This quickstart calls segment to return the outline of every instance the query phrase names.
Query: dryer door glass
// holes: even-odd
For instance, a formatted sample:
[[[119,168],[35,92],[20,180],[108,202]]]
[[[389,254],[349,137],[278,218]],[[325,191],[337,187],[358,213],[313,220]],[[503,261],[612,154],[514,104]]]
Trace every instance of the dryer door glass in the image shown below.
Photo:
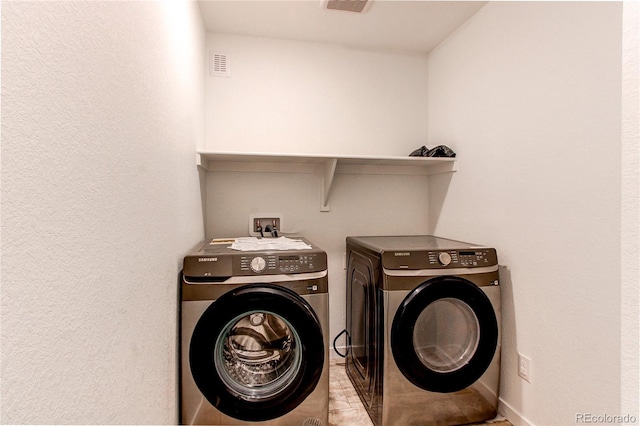
[[[431,370],[443,373],[448,373],[456,370],[467,364],[475,353],[479,342],[479,325],[478,320],[470,306],[458,299],[452,298],[442,298],[428,305],[417,318],[413,334],[413,345],[420,361]]]
[[[497,351],[499,334],[496,314],[490,301],[481,288],[464,278],[452,276],[441,276],[426,281],[410,292],[401,303],[396,312],[392,323],[390,340],[393,357],[400,371],[411,383],[425,390],[444,393],[459,391],[476,382],[489,367]]]
[[[272,397],[291,384],[299,371],[302,358],[300,352],[300,339],[295,329],[283,318],[271,312],[265,311],[254,311],[239,316],[228,322],[219,335],[216,344],[214,363],[219,376],[225,384],[244,398],[253,400]]]

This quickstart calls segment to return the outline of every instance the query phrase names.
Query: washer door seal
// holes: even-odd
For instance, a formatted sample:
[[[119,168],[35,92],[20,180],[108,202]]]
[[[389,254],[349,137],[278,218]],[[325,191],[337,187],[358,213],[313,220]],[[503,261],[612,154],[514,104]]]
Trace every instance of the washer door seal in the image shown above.
[[[391,333],[391,349],[398,368],[409,381],[420,388],[433,392],[446,393],[459,391],[471,385],[481,377],[490,365],[498,345],[498,326],[496,316],[490,301],[481,289],[470,281],[454,276],[442,276],[428,280],[416,288],[403,300],[394,317]],[[464,357],[464,361],[454,368],[435,368],[435,364],[425,363],[425,357],[421,355],[422,348],[416,348],[416,328],[418,323],[423,320],[425,312],[437,302],[442,303],[452,301],[464,308],[459,311],[467,311],[473,320],[473,326],[476,337],[468,346],[470,350]],[[449,324],[440,324],[436,333],[440,333]]]
[[[274,419],[291,411],[306,399],[318,384],[324,365],[324,342],[321,325],[312,307],[296,293],[284,287],[262,283],[244,286],[223,295],[209,306],[196,325],[190,343],[189,361],[192,375],[197,386],[208,401],[220,411],[233,418],[245,421],[262,421]],[[228,362],[237,362],[239,370],[236,374]],[[262,365],[257,357],[264,357]],[[262,321],[272,319],[271,324]]]

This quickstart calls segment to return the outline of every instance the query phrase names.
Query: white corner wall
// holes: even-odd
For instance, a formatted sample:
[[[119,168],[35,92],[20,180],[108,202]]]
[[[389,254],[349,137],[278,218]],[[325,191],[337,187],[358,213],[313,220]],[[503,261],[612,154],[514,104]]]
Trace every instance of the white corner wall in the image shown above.
[[[503,295],[503,353],[501,396],[504,411],[515,424],[562,425],[577,423],[580,414],[609,415],[638,414],[621,411],[621,279],[621,87],[622,3],[613,2],[490,2],[429,56],[429,140],[448,139],[459,154],[459,171],[452,176],[431,178],[430,227],[434,233],[498,247]],[[531,358],[532,383],[528,383],[517,376],[517,352]]]
[[[207,149],[224,151],[370,155],[407,155],[416,148],[426,143],[426,114],[427,108],[426,79],[427,57],[353,49],[337,45],[211,33],[206,38],[210,52],[228,55],[230,77],[207,77]]]
[[[622,353],[621,367],[622,371],[622,401],[621,412],[637,413],[636,417],[640,419],[640,298],[640,118],[640,3],[636,1],[624,1],[623,18],[622,131],[622,215],[621,250],[622,288],[621,301],[622,333],[621,337]]]
[[[348,48],[343,46],[287,40],[208,33],[207,46],[211,52],[226,54],[229,60],[230,77],[206,76],[206,112],[207,132],[206,149],[224,151],[362,155],[406,155],[426,142],[427,84],[427,57]],[[283,218],[282,233],[306,236],[328,253],[330,292],[330,339],[345,328],[345,278],[344,263],[345,237],[349,235],[426,233],[428,226],[428,177],[421,175],[385,174],[373,167],[365,174],[338,173],[335,178],[331,198],[331,212],[320,212],[323,169],[312,165],[268,167],[258,166],[240,170],[208,172],[206,184],[207,216],[206,237],[231,237],[247,235],[250,214],[277,213]]]
[[[2,2],[2,254],[1,423],[10,424],[174,424],[177,420],[177,283],[182,255],[204,236],[195,149],[204,140],[204,30],[196,3],[185,1],[168,2]]]

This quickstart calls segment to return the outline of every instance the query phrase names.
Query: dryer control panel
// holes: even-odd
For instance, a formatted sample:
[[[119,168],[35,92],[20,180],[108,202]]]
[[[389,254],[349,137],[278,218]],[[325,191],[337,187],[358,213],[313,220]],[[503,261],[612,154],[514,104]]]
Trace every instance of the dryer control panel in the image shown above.
[[[410,270],[433,269],[474,268],[497,265],[497,256],[495,248],[481,248],[447,249],[416,251],[401,251],[385,252],[382,254],[384,267],[388,269],[406,269]]]
[[[428,254],[429,264],[433,266],[438,265],[445,267],[466,267],[489,266],[495,263],[495,256],[491,256],[491,249],[474,249],[472,250],[459,250],[437,251],[429,252]]]

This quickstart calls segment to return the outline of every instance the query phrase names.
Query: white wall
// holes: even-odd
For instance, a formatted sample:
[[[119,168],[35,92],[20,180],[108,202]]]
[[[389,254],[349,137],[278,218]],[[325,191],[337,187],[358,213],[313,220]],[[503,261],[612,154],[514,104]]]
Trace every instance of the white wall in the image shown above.
[[[207,149],[224,151],[370,155],[406,155],[426,142],[426,87],[427,57],[352,49],[336,45],[208,33],[208,47],[212,52],[228,54],[231,77],[207,77]],[[346,235],[425,233],[428,227],[428,180],[426,176],[398,175],[338,173],[335,179],[330,201],[331,212],[320,212],[323,169],[311,165],[276,167],[259,166],[235,171],[209,172],[207,178],[207,237],[247,236],[250,213],[278,213],[283,218],[282,231],[287,234],[303,235],[327,251],[329,259],[331,338],[345,327],[345,298],[344,245]]]
[[[617,415],[621,413],[621,274],[620,270],[621,218],[621,81],[622,3],[609,2],[498,2],[488,4],[429,55],[429,101],[428,122],[430,139],[450,138],[452,147],[459,152],[459,171],[452,176],[431,179],[430,229],[437,234],[489,244],[498,248],[502,275],[504,336],[501,397],[510,420],[516,423],[546,425],[575,423],[577,413]],[[529,384],[517,376],[517,351],[532,359],[532,380]]]
[[[182,255],[203,237],[203,223],[194,148],[204,140],[204,31],[196,3],[186,2],[2,2],[2,353],[1,423],[50,424],[169,424],[177,422],[176,357],[177,280]]]
[[[207,77],[207,149],[233,151],[351,154],[407,155],[414,149],[426,143],[426,57],[358,50],[335,45],[209,33],[207,40],[211,52],[227,54],[231,77]]]
[[[209,172],[207,179],[207,236],[215,237],[245,236],[248,232],[250,214],[267,213],[276,213],[282,216],[282,231],[286,234],[305,236],[327,252],[330,305],[330,333],[331,341],[345,326],[345,315],[346,295],[344,261],[345,237],[349,235],[402,235],[426,232],[428,227],[426,212],[428,207],[428,182],[426,176],[354,174],[336,174],[331,200],[331,212],[320,212],[321,170],[310,169],[306,171],[294,170],[288,173],[278,172]],[[345,342],[338,340],[337,345],[342,346]],[[337,358],[333,350],[330,355]]]
[[[622,207],[621,258],[622,280],[621,298],[622,318],[622,333],[621,337],[622,351],[621,367],[623,372],[622,383],[622,401],[621,412],[637,412],[640,419],[639,407],[640,401],[640,344],[639,340],[640,330],[640,156],[640,3],[627,0],[624,4],[623,17],[623,59],[622,90],[623,94],[622,113]]]

